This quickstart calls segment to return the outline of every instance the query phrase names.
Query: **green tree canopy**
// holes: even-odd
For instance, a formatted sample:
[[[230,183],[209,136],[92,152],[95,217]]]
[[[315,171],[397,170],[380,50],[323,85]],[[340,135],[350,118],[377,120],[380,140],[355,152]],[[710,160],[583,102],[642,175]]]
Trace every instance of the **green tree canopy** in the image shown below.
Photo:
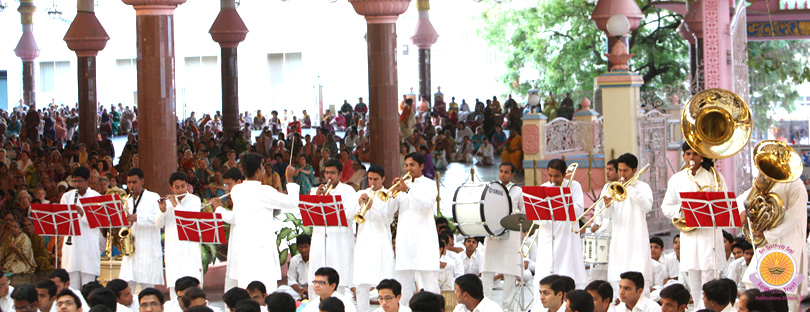
[[[810,69],[808,65],[808,54],[810,50],[810,40],[776,40],[774,41],[757,41],[748,43],[750,94],[750,107],[754,117],[755,128],[764,133],[778,121],[768,115],[777,108],[782,108],[789,113],[793,113],[796,109],[795,102],[799,97],[797,86],[810,80]]]
[[[593,90],[594,77],[607,72],[606,45],[607,39],[605,34],[597,29],[590,16],[595,6],[595,1],[537,0],[537,6],[523,7],[506,4],[494,4],[483,15],[484,25],[479,31],[480,35],[506,55],[505,70],[502,80],[514,92],[523,93],[535,86],[543,92],[548,91],[559,93],[571,90]],[[643,76],[646,88],[659,88],[663,85],[684,84],[688,73],[688,44],[680,37],[678,30],[682,17],[675,13],[658,9],[652,6],[649,0],[636,0],[645,16],[639,27],[630,34],[630,52],[636,54],[629,64],[632,70]],[[539,77],[521,77],[521,68],[535,68],[539,73]]]

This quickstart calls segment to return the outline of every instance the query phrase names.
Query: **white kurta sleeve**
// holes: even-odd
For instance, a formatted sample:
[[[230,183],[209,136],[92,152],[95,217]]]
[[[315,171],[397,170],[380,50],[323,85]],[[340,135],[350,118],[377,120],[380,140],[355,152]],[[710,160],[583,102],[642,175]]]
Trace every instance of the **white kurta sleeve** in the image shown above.
[[[679,192],[681,191],[678,187],[678,180],[680,175],[681,174],[677,173],[669,179],[666,192],[661,205],[662,212],[666,217],[671,219],[680,217],[681,205],[681,200]]]
[[[793,231],[798,224],[806,222],[806,205],[808,198],[808,193],[801,179],[788,183],[786,190],[786,196],[782,196],[783,200],[788,202],[783,220],[779,225],[763,232],[766,239],[770,242],[774,242]]]
[[[409,192],[402,192],[398,194],[395,200],[406,207],[422,212],[427,211],[433,211],[437,190],[433,185],[426,185],[430,183],[413,183],[410,188]]]
[[[575,213],[578,216],[583,214],[584,210],[584,197],[581,184],[577,181],[573,181],[570,186],[571,190],[574,207]]]
[[[215,213],[217,213],[221,215],[222,219],[224,222],[232,225],[235,224],[235,214],[233,211],[220,206],[216,208]]]
[[[172,215],[174,208],[169,201],[166,204],[166,210],[165,212],[161,212],[159,208],[156,217],[155,223],[158,228],[164,228],[166,223],[166,217],[167,219],[171,213]]]
[[[605,202],[604,200],[600,201],[598,200],[601,198],[608,195],[607,182],[603,187],[602,191],[600,193],[600,197],[596,199],[599,203],[595,205],[592,212],[594,215],[592,224],[590,224],[591,226],[595,225],[599,225],[600,227],[604,227],[608,225],[607,222],[612,214],[612,210],[607,210],[600,214],[595,215],[604,208]]]
[[[634,207],[637,207],[646,213],[652,211],[653,195],[651,189],[647,183],[639,182],[641,183],[635,183],[627,188],[628,197],[632,202]]]

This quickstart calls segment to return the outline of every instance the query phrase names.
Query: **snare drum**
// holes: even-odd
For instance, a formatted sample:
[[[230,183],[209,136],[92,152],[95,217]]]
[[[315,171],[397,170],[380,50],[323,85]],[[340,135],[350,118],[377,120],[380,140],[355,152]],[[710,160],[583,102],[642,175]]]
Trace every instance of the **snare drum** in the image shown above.
[[[582,239],[583,257],[585,263],[594,264],[608,264],[609,247],[611,236],[609,233],[586,233]]]
[[[505,233],[506,229],[500,225],[500,220],[512,213],[512,203],[508,191],[504,185],[497,181],[489,183],[473,183],[461,185],[455,192],[452,213],[459,230],[463,235],[472,237],[491,236],[498,236]]]
[[[458,304],[457,298],[455,295],[455,291],[453,290],[441,290],[441,294],[444,298],[445,302],[445,311],[453,311],[456,307]]]

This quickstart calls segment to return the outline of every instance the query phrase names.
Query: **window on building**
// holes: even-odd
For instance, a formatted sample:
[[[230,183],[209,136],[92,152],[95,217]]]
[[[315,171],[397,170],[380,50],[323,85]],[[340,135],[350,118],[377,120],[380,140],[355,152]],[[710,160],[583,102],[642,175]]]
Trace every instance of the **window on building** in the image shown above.
[[[75,85],[70,85],[70,82],[75,80],[70,78],[71,73],[70,70],[70,61],[49,61],[47,62],[40,62],[40,83],[39,90],[43,92],[53,92],[70,90],[71,87],[75,87]]]

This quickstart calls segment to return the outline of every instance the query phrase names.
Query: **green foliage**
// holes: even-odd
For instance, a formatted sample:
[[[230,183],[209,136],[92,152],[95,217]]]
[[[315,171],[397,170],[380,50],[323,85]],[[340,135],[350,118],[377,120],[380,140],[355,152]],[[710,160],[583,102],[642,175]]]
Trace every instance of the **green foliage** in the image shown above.
[[[285,213],[286,218],[285,218],[284,222],[292,222],[293,228],[285,227],[276,232],[277,236],[276,243],[279,254],[279,262],[282,266],[286,262],[288,257],[294,256],[298,254],[297,245],[295,242],[297,237],[303,234],[312,235],[313,227],[303,226],[303,221],[291,213]],[[282,243],[286,245],[282,250]]]
[[[201,248],[201,254],[203,270],[203,275],[206,273],[210,264],[214,264],[216,260],[216,244],[200,244]]]
[[[750,99],[749,105],[753,113],[755,128],[760,131],[765,132],[777,122],[768,114],[775,109],[782,108],[791,114],[795,109],[795,102],[800,97],[795,87],[810,80],[810,68],[808,62],[807,54],[810,49],[810,42],[803,40],[780,40],[778,41],[760,41],[748,43],[749,69],[749,77],[751,82]]]
[[[482,16],[484,26],[479,30],[479,34],[506,56],[505,72],[501,79],[512,91],[523,94],[532,87],[537,87],[543,93],[549,90],[556,93],[573,90],[593,90],[595,77],[607,71],[606,46],[607,39],[605,34],[597,29],[590,17],[596,1],[537,0],[537,6],[521,8],[504,4],[493,4]],[[646,88],[655,89],[667,84],[682,84],[688,72],[688,46],[677,31],[683,17],[671,12],[657,9],[650,5],[651,0],[636,0],[645,15],[638,29],[630,34],[630,52],[638,54],[630,60],[630,68],[643,76]],[[524,66],[539,71],[539,77],[520,77],[521,70]]]

